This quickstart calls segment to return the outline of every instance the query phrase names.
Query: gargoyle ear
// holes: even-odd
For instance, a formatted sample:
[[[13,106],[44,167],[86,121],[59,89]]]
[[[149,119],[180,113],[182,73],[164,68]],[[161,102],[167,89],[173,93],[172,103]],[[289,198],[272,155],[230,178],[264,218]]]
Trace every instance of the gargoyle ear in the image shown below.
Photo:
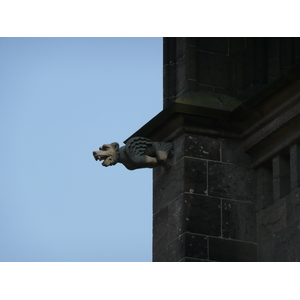
[[[116,142],[112,143],[111,142],[111,146],[117,151],[119,150],[119,144]]]

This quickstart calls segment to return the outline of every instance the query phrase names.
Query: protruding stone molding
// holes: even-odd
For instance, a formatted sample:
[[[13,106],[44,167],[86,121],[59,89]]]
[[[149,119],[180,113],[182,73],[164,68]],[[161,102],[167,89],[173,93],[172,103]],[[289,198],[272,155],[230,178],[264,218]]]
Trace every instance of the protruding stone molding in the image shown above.
[[[268,100],[270,103],[278,101],[278,97],[283,100],[279,105],[271,108],[269,112],[265,111],[266,115],[262,117],[241,135],[245,151],[253,156],[254,160],[253,167],[256,168],[266,162],[271,160],[275,156],[284,151],[288,151],[289,147],[300,141],[300,134],[299,130],[300,118],[300,82],[296,82],[297,91],[293,86],[287,91],[283,90],[277,95],[275,95]],[[291,97],[290,92],[292,88],[294,93]]]
[[[134,137],[127,140],[126,145],[120,148],[118,143],[105,144],[99,148],[99,151],[94,151],[93,154],[95,160],[103,161],[102,165],[106,167],[114,165],[118,163],[122,163],[127,169],[132,170],[143,168],[152,168],[162,166],[166,169],[169,169],[171,166],[171,159],[173,155],[172,150],[174,145],[170,142],[154,142],[146,138],[142,137]]]
[[[192,132],[195,130],[205,132],[205,134],[216,136],[239,138],[237,134],[231,130],[231,124],[227,124],[226,121],[229,117],[232,109],[238,105],[239,101],[231,97],[227,96],[209,93],[189,93],[183,97],[179,98],[158,114],[130,137],[129,138],[136,136],[145,136],[151,139],[156,140],[171,141],[184,132]],[[223,121],[226,125],[222,124]]]
[[[256,168],[267,162],[272,164],[272,158],[284,151],[288,151],[289,147],[300,141],[300,134],[299,130],[300,118],[300,64],[297,64],[280,77],[246,101],[237,106],[238,100],[226,96],[219,98],[217,94],[205,93],[188,93],[171,104],[146,124],[134,134],[131,136],[145,136],[155,140],[172,141],[178,136],[184,133],[192,133],[239,140],[243,142],[245,152],[253,156],[253,167]]]

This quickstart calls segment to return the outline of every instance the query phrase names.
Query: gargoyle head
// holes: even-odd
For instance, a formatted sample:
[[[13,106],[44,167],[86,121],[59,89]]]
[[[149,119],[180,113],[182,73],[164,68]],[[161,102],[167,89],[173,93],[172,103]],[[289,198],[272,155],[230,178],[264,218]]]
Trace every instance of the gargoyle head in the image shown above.
[[[101,151],[93,151],[93,155],[96,161],[98,160],[100,161],[104,160],[102,164],[104,167],[115,165],[118,161],[119,152],[118,154],[119,146],[119,144],[115,142],[110,144],[105,144],[101,147],[98,149]]]

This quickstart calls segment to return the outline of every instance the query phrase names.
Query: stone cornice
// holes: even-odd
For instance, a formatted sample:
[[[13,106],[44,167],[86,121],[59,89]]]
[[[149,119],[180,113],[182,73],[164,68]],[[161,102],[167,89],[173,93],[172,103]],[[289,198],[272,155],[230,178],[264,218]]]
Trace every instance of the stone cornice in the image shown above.
[[[250,98],[242,103],[237,99],[227,96],[209,93],[190,93],[179,98],[173,103],[162,111],[131,136],[144,136],[154,140],[170,141],[184,132],[194,133],[242,140],[245,152],[250,153],[254,160],[253,167],[258,167],[262,164],[267,162],[276,155],[283,152],[293,144],[300,141],[300,133],[299,129],[300,121],[300,64],[297,64]]]

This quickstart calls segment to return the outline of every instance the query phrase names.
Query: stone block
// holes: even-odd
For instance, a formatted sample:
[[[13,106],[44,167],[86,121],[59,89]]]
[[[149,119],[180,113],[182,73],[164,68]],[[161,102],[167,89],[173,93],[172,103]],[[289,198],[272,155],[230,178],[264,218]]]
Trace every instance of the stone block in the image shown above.
[[[183,92],[187,90],[187,78],[188,80],[187,73],[187,69],[186,60],[183,59],[178,61],[176,71],[176,84],[177,96],[182,94]]]
[[[273,158],[273,198],[276,199],[281,198],[285,196],[290,193],[290,160],[288,156],[279,155]]]
[[[187,218],[188,210],[188,204],[185,200],[185,197],[186,196],[182,195],[178,197],[168,205],[168,221],[167,228],[168,226],[169,239],[172,240],[186,231]]]
[[[228,164],[216,162],[208,161],[208,195],[223,198],[227,198],[246,201],[256,201],[256,174],[254,170],[250,168],[238,166],[232,164]]]
[[[196,81],[197,77],[197,70],[198,72],[197,65],[197,50],[195,46],[191,46],[191,45],[186,48],[187,63],[185,64],[186,66],[187,75],[188,79],[195,81]],[[190,90],[189,91],[193,92],[196,90]]]
[[[257,244],[253,243],[237,241],[230,240],[226,239],[209,237],[209,260],[224,262],[252,262],[257,261]]]
[[[198,76],[198,83],[203,85],[207,85],[229,89],[230,87],[230,79],[228,75],[230,68],[230,57],[206,52],[199,52],[198,59],[198,69],[200,70]]]
[[[198,159],[184,157],[184,175],[182,174],[183,179],[184,183],[184,191],[188,193],[207,194],[207,161]],[[176,189],[175,185],[173,189]]]
[[[292,191],[289,195],[285,197],[286,203],[286,225],[288,226],[293,222],[300,219],[300,188],[297,188],[293,190]]]
[[[182,234],[169,243],[165,243],[162,247],[158,248],[154,248],[153,253],[153,262],[175,262],[180,261],[184,258],[185,254],[185,234]]]
[[[212,160],[216,161],[220,161],[220,140],[215,138],[205,136],[201,136],[192,134],[186,134],[185,139],[185,156],[204,159]]]
[[[188,257],[202,259],[207,259],[208,257],[207,237],[205,236],[197,235],[186,233],[185,236],[185,256]]]
[[[290,249],[288,250],[287,255],[287,261],[292,262],[298,262],[300,261],[299,257],[300,249],[300,243],[299,243],[295,245]]]
[[[273,179],[272,168],[267,166],[264,166],[257,169],[257,210],[259,210],[268,206],[272,204],[273,202]]]
[[[221,143],[222,162],[235,164],[237,165],[250,167],[252,163],[252,159],[249,155],[244,152],[241,142],[236,140],[228,139],[223,139],[222,138]]]
[[[208,262],[208,260],[199,259],[187,257],[184,258],[180,261],[183,262]]]
[[[155,177],[153,181],[153,213],[155,213],[162,208],[166,206],[177,197],[183,193],[184,183],[183,179],[185,170],[184,159],[182,159],[173,165],[171,169],[166,172],[162,172],[159,176]]]
[[[228,54],[228,47],[229,49],[228,40],[230,38],[225,37],[221,38],[209,37],[204,37],[197,40],[198,44],[198,47],[199,51],[203,52],[207,52],[226,55]]]
[[[185,155],[185,148],[186,148],[185,144],[185,140],[186,138],[184,134],[176,138],[173,142],[174,146],[174,151],[173,149],[174,156],[172,160],[175,163],[182,159]]]
[[[168,214],[168,206],[167,206],[163,208],[158,212],[153,215],[153,248],[154,252],[158,251],[164,248],[166,244],[170,241],[168,237]]]
[[[253,203],[244,202],[227,200],[222,200],[222,236],[225,238],[247,241],[252,242],[256,242],[257,238],[256,217],[256,211],[255,207]]]
[[[186,229],[188,232],[214,236],[221,236],[221,200],[218,198],[197,195],[185,194],[184,197],[187,206],[186,210],[186,214],[187,222]]]
[[[286,207],[285,198],[275,200],[272,204],[265,208],[259,210],[257,214],[258,234],[258,242],[263,243],[271,237],[272,237],[274,233],[280,230],[286,226]]]
[[[274,234],[274,261],[282,262],[293,261],[297,261],[299,258],[299,253],[297,254],[295,250],[299,249],[300,241],[300,221],[298,220],[297,220],[287,227],[282,229]]]
[[[274,261],[274,252],[273,237],[271,236],[267,238],[265,238],[260,240],[258,244],[258,261],[261,262],[270,262]]]
[[[167,258],[165,261],[176,262],[180,261],[185,255],[185,234],[183,234],[177,237],[173,240],[171,242],[168,246],[166,250],[168,251]]]
[[[290,154],[291,180],[291,190],[296,189],[294,188],[300,187],[300,145],[298,144],[294,144],[290,149]]]

